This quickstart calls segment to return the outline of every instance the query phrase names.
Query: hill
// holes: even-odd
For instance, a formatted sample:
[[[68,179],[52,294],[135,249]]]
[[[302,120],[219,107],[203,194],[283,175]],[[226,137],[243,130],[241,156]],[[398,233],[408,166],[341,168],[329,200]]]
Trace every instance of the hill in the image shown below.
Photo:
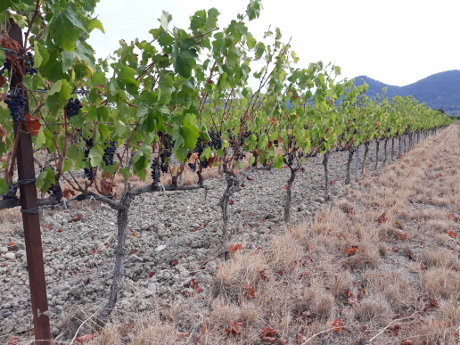
[[[377,94],[381,94],[384,87],[388,87],[387,95],[391,98],[397,95],[402,96],[413,96],[416,100],[429,106],[434,109],[442,109],[448,114],[456,114],[460,113],[460,70],[452,70],[435,74],[409,85],[401,87],[386,84],[366,76],[359,76],[355,78],[355,85],[361,85],[364,81],[369,85],[369,89],[366,94],[371,98],[375,98]]]

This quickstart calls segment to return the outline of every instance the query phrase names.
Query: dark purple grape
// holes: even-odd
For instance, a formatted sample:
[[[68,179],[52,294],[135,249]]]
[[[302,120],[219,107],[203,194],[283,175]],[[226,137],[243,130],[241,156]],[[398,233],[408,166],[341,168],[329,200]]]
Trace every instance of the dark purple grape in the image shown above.
[[[24,109],[27,102],[27,98],[21,94],[17,93],[13,93],[15,94],[8,94],[6,99],[5,102],[7,104],[10,111],[11,117],[12,115],[13,122],[25,122]]]

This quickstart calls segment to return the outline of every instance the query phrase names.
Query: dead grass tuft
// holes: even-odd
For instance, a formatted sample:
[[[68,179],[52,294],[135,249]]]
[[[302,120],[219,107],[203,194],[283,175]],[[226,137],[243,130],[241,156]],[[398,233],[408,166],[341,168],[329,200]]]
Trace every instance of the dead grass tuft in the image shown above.
[[[434,249],[428,249],[422,252],[421,257],[423,263],[429,267],[446,268],[450,268],[458,262],[458,258],[452,251],[445,248],[438,248]]]
[[[248,283],[255,289],[260,281],[264,279],[273,279],[270,267],[269,266],[264,255],[259,252],[254,252],[250,253],[235,254],[233,258],[221,266],[217,271],[213,285],[214,296],[224,296],[227,300],[240,301],[242,296],[246,294]]]
[[[332,317],[334,310],[335,299],[333,295],[325,292],[323,292],[317,295],[316,295],[313,301],[311,309],[314,316],[321,319],[328,319]]]
[[[355,279],[354,275],[348,270],[342,270],[334,274],[329,275],[329,285],[330,291],[335,298],[342,294],[347,290],[351,290],[353,286]]]
[[[442,320],[457,326],[460,327],[460,301],[456,298],[450,298],[443,301],[439,304],[439,308],[437,312],[437,319]]]
[[[355,318],[363,322],[370,322],[379,326],[386,326],[393,317],[393,314],[389,303],[381,296],[376,295],[374,296],[364,298],[361,302],[355,309]]]
[[[460,291],[459,287],[460,277],[460,273],[443,267],[440,268],[436,267],[420,273],[420,283],[422,288],[429,297],[435,299],[440,297],[445,298],[460,297]]]
[[[397,271],[395,270],[383,272],[380,270],[372,269],[374,270],[366,270],[363,274],[363,283],[367,291],[371,295],[383,297],[389,304],[394,311],[398,313],[402,313],[407,309],[417,309],[418,303],[418,293],[412,285],[412,280],[408,273],[403,273],[403,271]]]
[[[272,269],[276,272],[280,271],[284,272],[288,272],[293,270],[296,263],[301,262],[303,252],[301,247],[297,239],[288,233],[286,233],[273,239],[270,246],[269,259],[272,266]]]
[[[178,331],[170,324],[161,322],[154,317],[152,317],[147,319],[143,320],[143,325],[137,328],[133,333],[136,334],[130,343],[132,345],[174,345],[178,343]],[[182,336],[186,337],[187,333]]]

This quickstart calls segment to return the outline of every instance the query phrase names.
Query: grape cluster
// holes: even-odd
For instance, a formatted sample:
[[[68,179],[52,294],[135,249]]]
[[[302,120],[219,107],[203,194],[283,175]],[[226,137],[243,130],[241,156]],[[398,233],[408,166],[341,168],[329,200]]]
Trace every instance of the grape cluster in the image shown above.
[[[222,136],[220,132],[210,131],[209,134],[210,140],[205,142],[199,137],[195,147],[193,151],[189,153],[189,159],[192,153],[197,153],[199,158],[203,152],[205,148],[209,147],[214,150],[220,150],[222,147]],[[200,165],[202,169],[208,168],[208,158],[203,158],[198,160]],[[191,163],[187,163],[192,171],[196,171],[197,167],[197,161]]]
[[[285,155],[288,157],[285,158],[285,162],[286,162],[288,166],[292,166],[294,162],[294,155],[293,153],[289,153]]]
[[[200,138],[198,138],[197,143],[193,152],[197,153],[198,157],[200,157],[202,153],[207,146],[209,144],[202,142],[204,141]],[[201,159],[199,159],[200,165],[202,169],[206,169],[208,166],[208,160],[205,158]],[[192,171],[196,171],[197,165],[196,160],[194,163],[190,163],[188,164]]]
[[[116,142],[114,141],[110,141],[108,145],[104,150],[103,160],[107,167],[113,165],[113,159],[115,155],[116,149]]]
[[[17,93],[13,93],[15,94],[8,94],[7,98],[5,102],[8,106],[11,115],[14,122],[25,122],[24,112],[24,108],[27,102],[27,98],[21,94]]]
[[[70,119],[72,117],[78,114],[79,111],[83,106],[78,98],[76,99],[70,98],[64,108],[66,116]]]
[[[222,141],[221,137],[222,137],[221,133],[213,131],[212,130],[209,134],[209,135],[211,139],[210,144],[209,142],[210,147],[216,150],[220,150],[222,147]]]
[[[239,147],[237,152],[236,153],[235,157],[236,161],[238,161],[243,159],[247,156],[246,155],[244,151],[241,147]]]
[[[34,75],[38,73],[37,69],[36,69],[32,67],[34,64],[34,58],[32,52],[28,51],[27,54],[25,62],[26,69],[26,73],[31,74],[29,75]]]
[[[151,176],[153,180],[158,182],[160,178],[161,172],[158,161],[158,157],[154,157],[151,164]]]
[[[158,132],[159,136],[160,136],[163,149],[160,150],[158,157],[153,158],[151,166],[151,172],[152,170],[151,176],[154,181],[158,181],[160,176],[161,172],[167,173],[169,168],[169,160],[172,155],[172,150],[174,143],[171,136],[166,133]],[[155,154],[155,151],[152,152]]]
[[[197,165],[196,161],[193,163],[188,163],[189,168],[193,171],[196,171]]]
[[[11,62],[9,60],[5,60],[3,64],[3,66],[0,70],[0,75],[4,75],[3,74],[5,70],[9,72],[11,68]]]
[[[84,139],[86,146],[84,152],[84,161],[87,161],[89,154],[90,151],[93,146],[93,138],[88,138],[90,139]],[[93,175],[93,169],[91,168],[84,168],[85,175],[89,181],[92,181],[94,176]]]

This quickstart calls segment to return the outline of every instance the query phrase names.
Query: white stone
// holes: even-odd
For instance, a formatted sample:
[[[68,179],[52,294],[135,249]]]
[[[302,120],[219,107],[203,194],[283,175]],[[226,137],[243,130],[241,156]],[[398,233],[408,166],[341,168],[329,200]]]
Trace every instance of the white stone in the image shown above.
[[[10,260],[14,260],[16,257],[16,255],[14,253],[10,252],[6,253],[1,255],[1,256],[6,259]]]
[[[159,252],[165,249],[166,249],[166,245],[161,245],[157,247],[156,246],[155,251]]]

